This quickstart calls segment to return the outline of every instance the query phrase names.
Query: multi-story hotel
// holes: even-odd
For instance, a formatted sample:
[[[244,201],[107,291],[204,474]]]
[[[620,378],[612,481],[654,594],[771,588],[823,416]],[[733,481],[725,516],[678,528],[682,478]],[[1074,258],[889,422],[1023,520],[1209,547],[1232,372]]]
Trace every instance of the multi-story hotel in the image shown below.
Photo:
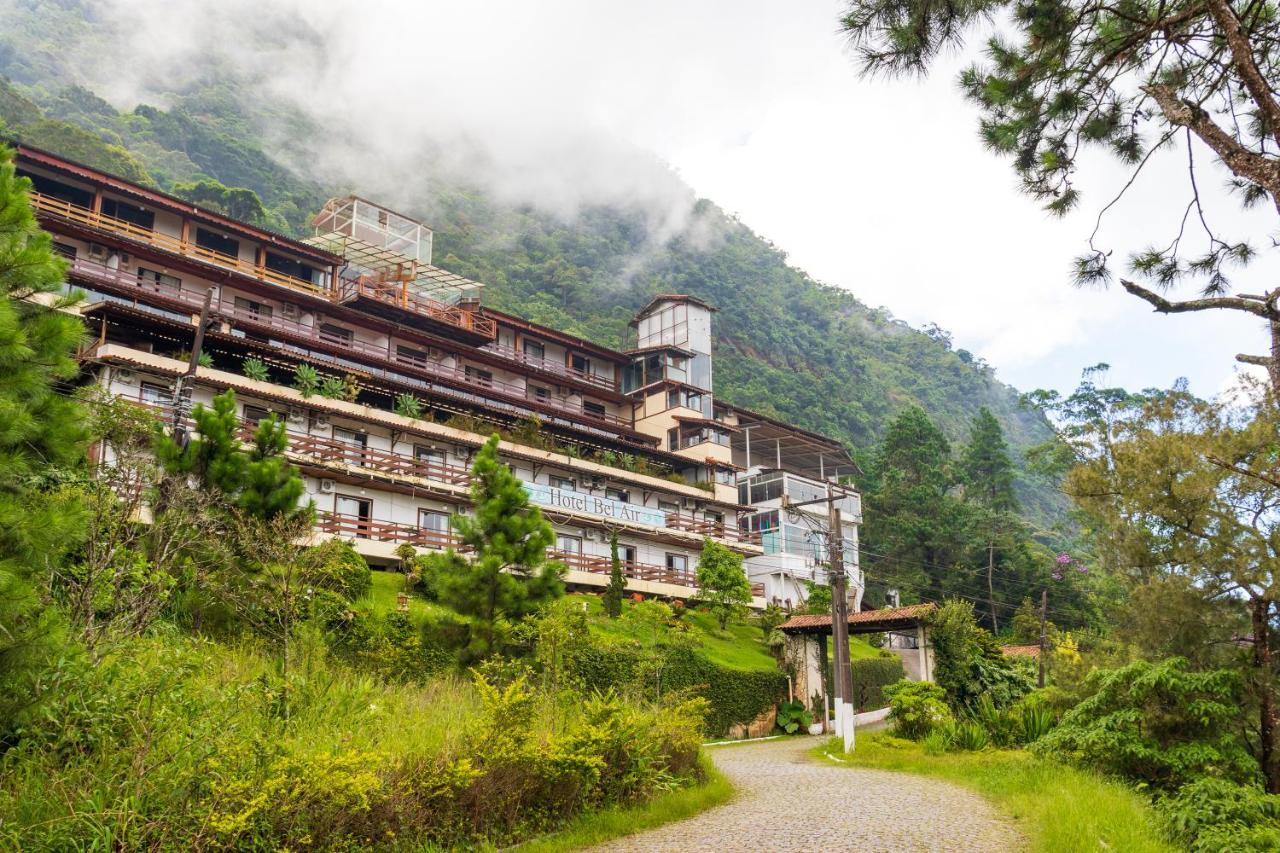
[[[500,452],[557,531],[553,556],[568,565],[568,585],[587,589],[608,583],[610,532],[616,532],[629,589],[646,595],[692,598],[703,536],[712,537],[744,555],[758,605],[802,599],[805,579],[824,581],[823,505],[788,506],[838,491],[853,589],[863,587],[857,560],[858,494],[833,483],[854,471],[852,459],[839,443],[732,405],[713,396],[712,306],[686,295],[659,295],[634,318],[635,347],[619,351],[482,306],[482,285],[431,265],[432,233],[425,225],[358,197],[332,199],[316,216],[314,238],[295,241],[35,149],[18,147],[18,171],[31,179],[38,218],[69,262],[69,284],[88,294],[79,308],[94,341],[82,354],[86,371],[113,394],[172,411],[176,380],[187,374],[192,403],[234,388],[246,429],[274,412],[288,424],[290,459],[300,467],[318,512],[318,535],[348,538],[373,565],[390,564],[402,543],[426,550],[450,545],[449,515],[468,509],[470,460],[492,431],[503,430]],[[307,364],[328,381],[319,393],[298,380],[297,369]],[[190,376],[188,361],[204,316],[201,363]]]

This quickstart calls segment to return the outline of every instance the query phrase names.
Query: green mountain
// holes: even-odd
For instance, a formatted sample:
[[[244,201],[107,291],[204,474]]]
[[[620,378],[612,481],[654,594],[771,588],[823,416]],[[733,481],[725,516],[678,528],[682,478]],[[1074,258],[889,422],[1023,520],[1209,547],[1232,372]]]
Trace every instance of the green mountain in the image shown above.
[[[584,208],[569,220],[529,207],[503,203],[464,180],[435,176],[406,213],[422,217],[435,229],[435,263],[486,284],[485,299],[489,305],[610,345],[624,345],[628,320],[656,292],[684,292],[716,304],[718,397],[844,440],[858,453],[867,453],[895,413],[913,402],[922,406],[953,442],[965,441],[971,417],[984,405],[994,412],[1014,449],[1024,449],[1049,437],[1049,427],[1039,415],[1019,408],[1019,392],[997,380],[992,369],[963,350],[953,349],[946,334],[933,327],[926,333],[862,303],[849,291],[820,283],[788,264],[783,252],[707,200],[695,201],[691,218],[698,226],[669,239],[657,239],[644,209],[629,201]],[[52,45],[69,40],[83,47],[93,39],[92,10],[73,0],[33,4],[11,15],[0,45],[0,123],[2,132],[91,165],[181,194],[202,178],[254,190],[263,201],[261,224],[292,234],[305,233],[307,216],[343,188],[332,175],[298,173],[269,154],[263,128],[305,143],[316,132],[306,117],[243,95],[253,87],[228,69],[210,71],[190,90],[165,95],[166,109],[143,105],[123,113],[85,86]],[[1063,506],[1057,491],[1022,476],[1018,489],[1028,517],[1046,526],[1058,519]]]

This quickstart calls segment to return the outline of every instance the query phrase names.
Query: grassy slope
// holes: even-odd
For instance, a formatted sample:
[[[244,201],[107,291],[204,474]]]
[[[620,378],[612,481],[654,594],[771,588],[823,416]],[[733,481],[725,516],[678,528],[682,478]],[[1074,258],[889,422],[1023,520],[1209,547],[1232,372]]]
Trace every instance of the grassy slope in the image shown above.
[[[1035,853],[1073,853],[1077,851],[1109,850],[1130,853],[1166,853],[1175,849],[1161,839],[1147,800],[1126,785],[1091,773],[1038,759],[1023,751],[989,750],[977,753],[925,754],[919,744],[893,738],[882,732],[860,737],[855,751],[844,765],[913,773],[944,779],[977,791],[1014,819]],[[827,747],[817,747],[813,754],[824,758]]]

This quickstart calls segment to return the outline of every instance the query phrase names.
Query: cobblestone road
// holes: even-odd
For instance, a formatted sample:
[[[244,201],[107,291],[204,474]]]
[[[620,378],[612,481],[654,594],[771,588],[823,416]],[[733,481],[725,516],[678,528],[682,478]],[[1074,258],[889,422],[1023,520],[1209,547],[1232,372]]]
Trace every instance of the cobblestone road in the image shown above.
[[[893,853],[908,851],[1001,851],[1020,849],[1021,841],[1014,827],[979,796],[949,784],[916,776],[881,771],[831,766],[808,758],[805,754],[817,741],[801,737],[711,750],[716,765],[728,776],[739,793],[733,801],[689,819],[597,847],[596,851],[781,851],[842,850]]]

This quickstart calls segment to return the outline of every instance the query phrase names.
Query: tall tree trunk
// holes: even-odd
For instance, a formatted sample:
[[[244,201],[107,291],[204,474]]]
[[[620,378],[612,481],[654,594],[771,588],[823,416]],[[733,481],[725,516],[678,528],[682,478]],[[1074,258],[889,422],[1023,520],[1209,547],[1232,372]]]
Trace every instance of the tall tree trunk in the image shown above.
[[[1272,317],[1269,321],[1271,340],[1270,360],[1267,365],[1268,376],[1272,393],[1280,399],[1280,317]]]
[[[1253,660],[1257,676],[1260,695],[1259,710],[1259,722],[1260,742],[1259,763],[1265,780],[1268,793],[1280,793],[1280,769],[1276,765],[1274,753],[1274,743],[1276,723],[1276,707],[1274,681],[1269,643],[1269,625],[1271,602],[1265,598],[1254,599],[1252,610],[1253,642]]]

